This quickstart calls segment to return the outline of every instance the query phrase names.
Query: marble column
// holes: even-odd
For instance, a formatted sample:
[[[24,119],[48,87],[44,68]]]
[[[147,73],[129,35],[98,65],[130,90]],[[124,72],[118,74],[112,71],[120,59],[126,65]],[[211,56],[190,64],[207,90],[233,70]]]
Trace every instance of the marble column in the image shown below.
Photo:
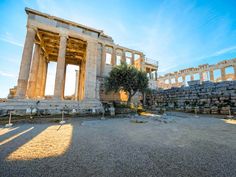
[[[122,62],[126,62],[126,52],[127,51],[123,50],[122,55],[122,60],[121,58]]]
[[[155,72],[155,80],[157,80],[158,75],[156,70]]]
[[[140,58],[141,56],[140,60],[140,64],[141,68],[140,67],[141,71],[145,71],[145,55],[144,54],[140,54]]]
[[[190,78],[191,81],[195,80],[194,79],[194,75],[191,75]]]
[[[234,68],[234,80],[236,80],[236,65],[232,67]]]
[[[186,85],[186,76],[184,74],[182,77],[182,81],[183,85]]]
[[[27,28],[27,32],[24,46],[21,63],[19,74],[18,81],[17,85],[16,98],[25,98],[27,89],[29,76],[31,63],[34,43],[36,33],[36,29],[29,26]]]
[[[103,76],[101,75],[102,71],[101,73],[102,58],[102,49],[103,51],[102,47],[102,43],[100,43],[98,44],[97,53],[97,76]]]
[[[34,98],[36,93],[36,89],[37,77],[39,64],[40,58],[40,49],[41,51],[39,44],[35,44],[34,50],[33,59],[31,66],[29,78],[27,93],[28,98]]]
[[[225,72],[225,67],[222,67],[221,70],[221,80],[224,81],[226,80],[225,75],[226,75]]]
[[[43,77],[44,61],[44,56],[42,51],[40,49],[40,56],[38,68],[37,77],[36,88],[35,95],[36,99],[37,97],[41,97],[42,81]]]
[[[95,41],[89,40],[87,42],[86,57],[85,82],[84,95],[84,99],[97,99],[96,96],[96,65],[97,47],[98,43]]]
[[[102,44],[102,55],[101,64],[101,68],[100,73],[101,71],[100,75],[103,76],[104,74],[105,67],[106,63],[106,45]]]
[[[79,76],[78,80],[79,78],[79,83],[78,88],[79,86],[78,93],[78,100],[83,100],[84,96],[84,91],[85,87],[84,89],[85,85],[84,87],[85,83],[85,73],[86,61],[82,61],[79,67]]]
[[[203,72],[201,72],[199,73],[200,81],[201,82],[205,81],[204,80],[203,76]]]
[[[169,84],[173,84],[171,82],[171,78],[168,78],[168,79]]]
[[[42,89],[41,96],[44,97],[45,95],[46,83],[47,77],[48,67],[48,63],[45,59],[44,64],[44,72],[43,76]]]
[[[64,34],[60,34],[60,43],[58,57],[57,62],[56,75],[55,82],[54,95],[54,99],[63,99],[62,90],[63,92],[64,83],[65,65],[66,46],[67,42],[67,36]]]
[[[213,82],[214,82],[214,70],[211,70],[209,71],[210,75],[210,81]]]
[[[135,59],[134,58],[134,53],[132,51],[131,56],[131,65],[132,65],[136,64],[134,62]]]
[[[178,81],[178,77],[175,77],[175,82],[177,85]]]
[[[112,50],[111,62],[112,66],[116,65],[116,48],[114,46]]]
[[[74,100],[78,100],[78,95],[79,81],[79,71],[77,70],[75,70],[75,87]]]
[[[63,83],[63,87],[61,95],[62,95],[62,99],[64,99],[65,95],[65,88],[66,78],[67,64],[65,64],[64,74]]]

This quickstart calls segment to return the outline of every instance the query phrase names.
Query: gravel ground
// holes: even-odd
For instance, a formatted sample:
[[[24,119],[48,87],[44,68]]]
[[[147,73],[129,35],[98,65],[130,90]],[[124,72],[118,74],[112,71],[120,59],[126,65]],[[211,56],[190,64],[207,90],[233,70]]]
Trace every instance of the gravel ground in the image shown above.
[[[92,176],[107,177],[132,177],[171,176],[175,177],[198,176],[231,177],[236,176],[236,128],[235,121],[227,121],[215,118],[201,117],[197,118],[189,115],[173,115],[162,118],[149,116],[144,123],[136,123],[127,118],[121,119],[92,120],[84,121],[75,118],[68,121],[67,124],[61,126],[55,123],[27,124],[15,124],[13,128],[9,129],[0,126],[0,176],[9,177],[17,177],[60,176],[71,177],[75,176],[88,177]]]

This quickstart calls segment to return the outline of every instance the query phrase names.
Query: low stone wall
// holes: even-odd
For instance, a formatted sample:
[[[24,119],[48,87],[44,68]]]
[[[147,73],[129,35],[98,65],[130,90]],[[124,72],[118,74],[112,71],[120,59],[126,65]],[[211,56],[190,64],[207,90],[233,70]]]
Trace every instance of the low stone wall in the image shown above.
[[[198,113],[209,114],[229,114],[230,109],[231,113],[236,115],[236,81],[225,81],[217,83],[208,82],[204,82],[201,84],[192,85],[187,87],[175,88],[164,90],[160,90],[155,93],[150,94],[152,95],[147,95],[147,103],[153,107],[153,108],[179,111],[188,112],[193,112],[197,111]]]

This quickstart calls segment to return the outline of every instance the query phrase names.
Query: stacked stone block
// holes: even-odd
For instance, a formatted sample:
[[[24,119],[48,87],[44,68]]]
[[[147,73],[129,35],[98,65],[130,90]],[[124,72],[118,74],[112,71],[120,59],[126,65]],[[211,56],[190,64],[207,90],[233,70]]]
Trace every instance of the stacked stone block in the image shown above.
[[[208,81],[200,84],[191,85],[187,87],[173,88],[165,90],[160,90],[147,96],[147,100],[149,105],[155,105],[155,107],[160,109],[162,108],[170,110],[182,111],[187,112],[194,112],[208,114],[229,114],[230,110],[232,114],[236,114],[236,81],[226,81],[217,83],[213,83]]]

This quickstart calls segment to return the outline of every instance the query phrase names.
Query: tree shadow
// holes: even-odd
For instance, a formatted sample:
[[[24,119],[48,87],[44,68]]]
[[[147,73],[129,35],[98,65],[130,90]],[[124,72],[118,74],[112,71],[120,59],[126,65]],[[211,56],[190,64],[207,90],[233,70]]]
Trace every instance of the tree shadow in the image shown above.
[[[92,140],[96,138],[95,131],[90,131],[94,128],[90,127],[85,127],[81,126],[81,121],[77,120],[69,119],[66,124],[57,127],[52,131],[62,131],[65,126],[69,125],[72,127],[71,138],[70,142],[66,150],[62,153],[55,156],[51,156],[26,160],[7,160],[10,154],[14,153],[15,151],[23,146],[34,138],[39,134],[52,125],[59,125],[57,124],[49,124],[37,126],[37,123],[33,131],[27,132],[27,137],[22,136],[15,139],[8,143],[4,144],[3,151],[0,152],[0,162],[2,167],[0,169],[0,174],[5,177],[24,176],[24,177],[31,176],[37,177],[38,176],[83,176],[83,177],[101,174],[103,174],[103,168],[101,168],[101,164],[98,164],[97,161],[104,161],[104,156],[103,158],[104,151],[100,155],[100,151],[96,149],[96,144]],[[92,159],[95,158],[92,154],[99,154],[99,159]],[[38,152],[32,152],[29,147],[28,152],[33,154]],[[64,142],[59,142],[62,144],[57,144],[57,146],[63,146]],[[87,139],[87,133],[91,133],[89,139]],[[50,148],[45,151],[53,151],[56,149],[50,149]],[[105,160],[109,157],[105,156]],[[93,152],[91,154],[88,152]]]
[[[69,145],[67,149],[61,154],[57,156],[53,156],[41,158],[38,158],[30,160],[7,160],[7,157],[21,147],[28,143],[38,135],[48,128],[53,125],[59,125],[57,124],[33,124],[31,125],[27,124],[27,126],[23,126],[14,131],[10,132],[1,139],[6,139],[19,133],[26,130],[31,127],[35,127],[33,129],[20,136],[19,136],[12,140],[0,146],[0,162],[1,166],[0,171],[1,176],[42,176],[62,176],[62,174],[69,174],[67,173],[73,169],[68,168],[68,163],[71,163],[71,158],[78,158],[73,153],[76,148],[75,146],[78,146],[78,142],[76,138],[76,134],[78,134],[80,122],[77,123],[60,125],[59,127],[54,130],[59,132],[64,127],[62,126],[71,125],[72,127],[71,140]],[[38,152],[31,152],[29,147],[28,153],[34,154]],[[53,149],[48,149],[48,151],[53,151]],[[81,167],[79,170],[84,172]],[[61,144],[56,145],[61,147]]]

